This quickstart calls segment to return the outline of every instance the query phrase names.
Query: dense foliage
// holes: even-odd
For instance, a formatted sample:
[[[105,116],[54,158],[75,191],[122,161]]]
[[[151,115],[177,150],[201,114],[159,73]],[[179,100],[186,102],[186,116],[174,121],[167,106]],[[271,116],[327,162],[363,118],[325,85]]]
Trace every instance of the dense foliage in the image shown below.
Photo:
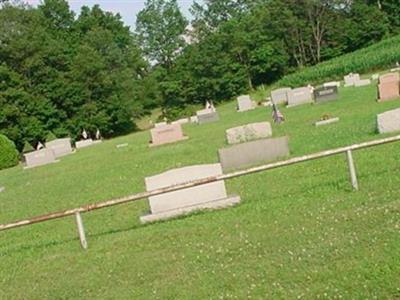
[[[105,138],[134,130],[136,120],[154,108],[162,107],[163,117],[176,118],[191,111],[194,105],[204,104],[207,99],[216,102],[230,99],[261,84],[270,84],[300,69],[304,78],[286,77],[283,82],[290,84],[335,76],[348,71],[343,65],[333,66],[329,62],[321,73],[310,74],[308,67],[376,43],[400,32],[400,7],[397,0],[207,0],[194,3],[191,10],[194,18],[190,25],[179,9],[177,0],[146,0],[145,7],[137,16],[136,32],[132,33],[123,23],[119,15],[102,11],[99,6],[83,7],[78,16],[71,11],[66,0],[43,0],[39,6],[33,7],[10,1],[0,1],[0,111],[0,132],[15,142],[18,149],[22,150],[26,142],[35,147],[39,141],[43,143],[50,132],[59,137],[70,136],[77,139],[84,128],[91,136],[99,129]],[[387,65],[397,56],[388,53],[394,49],[389,41],[386,45],[392,49],[378,52],[355,60],[351,71],[361,71],[367,68],[366,61],[372,60],[374,66]]]
[[[17,151],[14,143],[5,136],[0,134],[0,170],[7,168],[12,167],[18,164],[18,151]]]
[[[60,137],[69,135],[75,139],[83,129],[94,134],[98,128],[105,137],[132,131],[135,127],[131,119],[143,113],[151,100],[146,96],[149,92],[144,88],[142,79],[145,75],[147,66],[128,27],[124,26],[119,16],[104,12],[97,6],[91,8],[83,7],[80,15],[76,19],[65,0],[46,0],[37,8],[20,5],[4,5],[0,10],[0,108],[0,131],[14,141],[20,150],[26,141],[34,145],[39,141],[43,142],[50,131]]]
[[[160,60],[152,71],[159,75],[159,89],[162,96],[162,103],[167,115],[175,115],[179,107],[183,110],[186,106],[196,103],[203,103],[207,100],[220,101],[225,100],[252,89],[258,84],[274,82],[285,75],[373,44],[397,32],[400,28],[398,22],[399,16],[398,9],[393,1],[382,1],[308,0],[206,0],[201,3],[195,3],[192,8],[194,19],[188,33],[190,42],[185,48],[175,50],[181,54],[176,59],[172,68],[167,71]],[[154,18],[149,21],[153,27],[163,27],[163,23]]]

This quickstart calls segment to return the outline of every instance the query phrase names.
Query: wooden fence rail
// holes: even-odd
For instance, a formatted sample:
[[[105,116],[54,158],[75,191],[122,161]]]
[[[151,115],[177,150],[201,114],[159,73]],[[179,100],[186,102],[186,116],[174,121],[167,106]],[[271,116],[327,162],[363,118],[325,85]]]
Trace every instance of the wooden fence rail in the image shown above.
[[[352,154],[352,151],[384,144],[392,143],[400,140],[400,135],[397,136],[376,140],[339,148],[297,157],[282,161],[267,164],[247,169],[195,181],[163,188],[148,192],[144,192],[131,195],[124,197],[111,200],[83,206],[80,207],[52,213],[10,223],[0,225],[0,231],[2,231],[33,224],[70,216],[75,215],[79,235],[82,247],[86,250],[87,244],[82,220],[81,213],[83,213],[136,201],[153,196],[197,186],[218,181],[226,180],[247,175],[281,167],[335,155],[343,153],[346,153],[351,182],[354,190],[358,190],[358,182]]]

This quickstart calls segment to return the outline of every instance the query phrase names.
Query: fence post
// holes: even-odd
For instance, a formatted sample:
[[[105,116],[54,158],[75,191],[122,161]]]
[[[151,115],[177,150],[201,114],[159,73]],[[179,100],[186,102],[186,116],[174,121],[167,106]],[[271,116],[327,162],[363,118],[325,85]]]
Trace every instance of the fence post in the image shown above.
[[[75,212],[76,222],[78,230],[80,241],[82,248],[86,250],[88,245],[87,244],[84,228],[83,222],[82,219],[80,212]]]
[[[350,172],[351,182],[354,190],[358,191],[359,187],[358,188],[358,183],[357,179],[356,170],[354,164],[354,162],[351,150],[347,150],[347,158],[349,170]]]

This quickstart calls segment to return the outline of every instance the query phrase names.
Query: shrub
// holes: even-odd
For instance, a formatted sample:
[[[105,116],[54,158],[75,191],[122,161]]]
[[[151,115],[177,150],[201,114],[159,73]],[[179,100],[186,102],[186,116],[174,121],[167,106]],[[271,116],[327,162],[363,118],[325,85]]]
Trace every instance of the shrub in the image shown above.
[[[12,167],[18,164],[18,152],[14,143],[5,136],[4,135],[0,135],[0,170],[3,169],[7,168]]]

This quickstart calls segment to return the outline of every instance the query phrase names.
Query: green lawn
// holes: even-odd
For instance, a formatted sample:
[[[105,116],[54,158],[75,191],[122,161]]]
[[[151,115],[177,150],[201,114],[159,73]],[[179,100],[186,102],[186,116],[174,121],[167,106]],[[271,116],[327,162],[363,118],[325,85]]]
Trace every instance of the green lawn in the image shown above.
[[[87,251],[81,251],[73,217],[34,225],[0,233],[0,299],[292,299],[296,298],[313,299],[396,299],[400,296],[400,142],[358,151],[354,155],[361,190],[353,193],[349,179],[345,155],[313,161],[227,181],[228,192],[241,195],[242,203],[234,208],[192,215],[184,218],[144,226],[139,224],[139,217],[148,211],[147,201],[141,201],[83,215],[89,246]],[[149,132],[142,132],[111,140],[61,159],[59,163],[23,171],[21,166],[0,172],[0,186],[6,186],[6,191],[0,194],[0,223],[144,191],[144,177],[187,165],[218,162],[217,149],[225,145],[225,130],[234,126],[271,119],[270,109],[261,108],[245,113],[237,113],[234,102],[218,107],[221,122],[201,126],[185,125],[184,130],[190,140],[153,149],[148,147]],[[288,121],[281,126],[273,125],[274,136],[289,135],[292,157],[384,137],[376,133],[376,114],[400,107],[400,101],[381,103],[375,102],[376,86],[365,87],[340,89],[340,101],[319,105],[307,105],[281,110]],[[317,128],[312,124],[325,114],[341,118],[339,123]],[[117,149],[116,144],[129,143],[128,147]]]

